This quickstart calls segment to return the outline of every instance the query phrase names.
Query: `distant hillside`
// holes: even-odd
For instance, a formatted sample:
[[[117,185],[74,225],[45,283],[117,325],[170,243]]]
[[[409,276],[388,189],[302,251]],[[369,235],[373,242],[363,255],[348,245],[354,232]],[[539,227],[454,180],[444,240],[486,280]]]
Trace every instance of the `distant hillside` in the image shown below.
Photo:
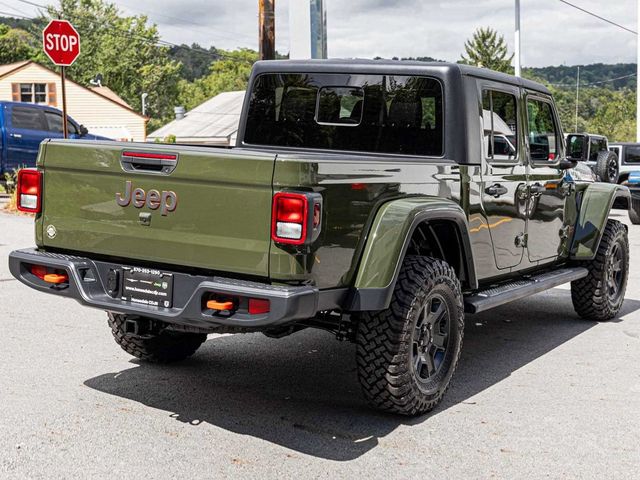
[[[602,87],[614,90],[635,89],[636,83],[636,63],[605,64],[601,63],[580,65],[580,82],[581,86],[593,84],[594,87]],[[183,64],[182,76],[190,82],[209,73],[211,55],[207,55],[203,50],[213,53],[218,52],[215,47],[204,48],[196,44],[175,46],[169,49],[169,54],[171,58]],[[538,79],[553,85],[565,85],[570,89],[576,82],[577,66],[568,66],[563,65],[534,68],[524,68],[525,76]],[[19,28],[37,33],[42,28],[37,25],[37,21],[0,16],[0,24],[5,24],[13,28]],[[394,60],[413,60],[429,62],[440,60],[427,56],[421,57],[393,57]],[[608,80],[620,77],[627,77],[612,81]],[[279,54],[277,58],[287,58]]]
[[[580,65],[580,82],[581,86],[588,84],[595,84],[594,87],[607,87],[614,90],[618,90],[626,88],[635,89],[636,83],[636,63],[616,64],[609,64],[595,63],[597,64]],[[551,84],[560,85],[576,85],[577,66],[548,66],[550,67],[530,68],[525,68],[525,74],[539,78]],[[608,80],[627,76],[618,80],[610,81]]]

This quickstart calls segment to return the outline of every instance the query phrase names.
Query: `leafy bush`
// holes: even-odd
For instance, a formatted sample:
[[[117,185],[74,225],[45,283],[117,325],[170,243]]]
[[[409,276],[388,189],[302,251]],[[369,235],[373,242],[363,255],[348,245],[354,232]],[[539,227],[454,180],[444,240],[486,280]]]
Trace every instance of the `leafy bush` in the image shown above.
[[[19,168],[14,170],[11,172],[4,172],[4,180],[5,182],[4,189],[5,193],[14,194],[17,182],[17,176]]]

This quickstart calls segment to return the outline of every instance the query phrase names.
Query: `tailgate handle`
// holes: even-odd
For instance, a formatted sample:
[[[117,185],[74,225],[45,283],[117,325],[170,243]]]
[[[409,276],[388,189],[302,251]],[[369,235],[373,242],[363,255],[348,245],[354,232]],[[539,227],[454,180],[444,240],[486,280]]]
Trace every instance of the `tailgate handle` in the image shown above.
[[[121,164],[123,169],[128,172],[133,172],[162,174],[167,175],[172,173],[176,168],[178,160],[178,155],[171,153],[148,152],[140,151],[123,151],[121,157]]]

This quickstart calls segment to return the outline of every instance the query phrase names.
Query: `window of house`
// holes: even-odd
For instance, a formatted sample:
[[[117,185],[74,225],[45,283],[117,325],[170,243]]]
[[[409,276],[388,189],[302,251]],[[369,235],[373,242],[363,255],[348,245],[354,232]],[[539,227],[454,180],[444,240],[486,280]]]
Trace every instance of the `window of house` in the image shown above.
[[[45,104],[47,103],[47,83],[20,83],[20,101],[28,103]]]
[[[529,99],[527,102],[528,130],[531,160],[535,162],[555,162],[558,151],[558,132],[551,104],[546,101],[535,99]]]
[[[512,94],[504,92],[492,90],[483,90],[483,121],[485,148],[487,154],[487,158],[494,160],[503,161],[515,160],[517,157],[518,144],[517,131],[517,102],[516,97]]]

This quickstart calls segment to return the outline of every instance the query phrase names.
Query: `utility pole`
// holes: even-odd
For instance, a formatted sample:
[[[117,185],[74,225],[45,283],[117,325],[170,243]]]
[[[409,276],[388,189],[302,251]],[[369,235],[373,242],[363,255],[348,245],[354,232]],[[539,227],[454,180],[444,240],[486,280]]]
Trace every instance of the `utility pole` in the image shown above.
[[[521,53],[520,30],[520,0],[515,0],[515,58],[515,76],[520,77],[521,75]]]
[[[327,28],[326,23],[327,17],[325,0],[289,0],[289,21],[290,59],[327,59]]]
[[[259,6],[259,56],[260,60],[275,60],[275,0],[258,0]]]
[[[637,68],[636,81],[637,82],[636,91],[636,141],[640,143],[640,37],[640,0],[638,0],[637,5],[637,28],[638,35],[636,35],[637,43]]]
[[[578,123],[579,101],[579,95],[580,73],[580,66],[578,66],[577,69],[576,93],[575,114],[575,128],[574,132],[579,134],[578,129]]]

